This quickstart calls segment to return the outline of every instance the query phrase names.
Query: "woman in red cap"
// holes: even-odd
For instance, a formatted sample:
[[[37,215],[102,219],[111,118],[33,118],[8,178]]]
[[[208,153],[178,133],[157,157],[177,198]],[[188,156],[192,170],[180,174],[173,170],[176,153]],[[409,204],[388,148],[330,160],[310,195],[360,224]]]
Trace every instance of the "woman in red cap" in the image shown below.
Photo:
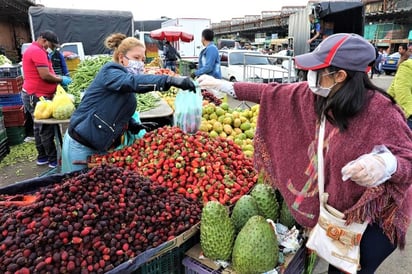
[[[318,159],[317,150],[319,131],[322,120],[325,126],[323,158],[324,183],[324,191],[329,193],[328,204],[344,213],[348,222],[369,222],[360,242],[360,269],[357,273],[374,273],[379,266],[397,247],[404,249],[406,234],[411,221],[412,209],[412,132],[408,127],[402,111],[385,91],[372,84],[365,71],[369,63],[375,59],[375,48],[360,35],[340,33],[329,36],[312,52],[294,57],[298,68],[308,70],[308,81],[288,84],[231,82],[216,79],[206,75],[198,78],[201,88],[221,90],[240,100],[251,101],[260,104],[259,116],[254,141],[255,152],[254,157],[256,169],[266,173],[273,187],[280,191],[296,221],[305,228],[313,228],[318,221],[319,211],[318,177],[317,164]],[[341,273],[338,269],[330,264],[328,273]]]

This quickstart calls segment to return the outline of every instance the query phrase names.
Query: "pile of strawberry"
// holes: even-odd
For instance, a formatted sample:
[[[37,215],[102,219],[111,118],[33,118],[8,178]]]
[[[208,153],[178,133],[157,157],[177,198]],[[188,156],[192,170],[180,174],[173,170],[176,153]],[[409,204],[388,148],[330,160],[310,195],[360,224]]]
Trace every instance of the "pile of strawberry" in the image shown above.
[[[132,170],[144,176],[149,177],[151,181],[172,189],[188,198],[195,199],[200,199],[204,202],[214,200],[226,205],[232,205],[243,195],[249,192],[256,182],[258,175],[252,164],[252,160],[246,157],[239,146],[232,141],[220,137],[212,138],[206,133],[200,131],[195,134],[186,134],[178,127],[165,126],[147,133],[133,145],[104,155],[93,155],[90,160],[92,164],[108,164]]]

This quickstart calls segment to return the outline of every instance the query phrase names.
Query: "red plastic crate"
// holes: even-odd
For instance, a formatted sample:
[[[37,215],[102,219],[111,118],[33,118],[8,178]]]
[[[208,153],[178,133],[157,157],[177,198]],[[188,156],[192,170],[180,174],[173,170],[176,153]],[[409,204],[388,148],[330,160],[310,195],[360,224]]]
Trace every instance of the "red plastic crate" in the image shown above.
[[[0,94],[15,94],[21,92],[23,84],[23,76],[19,76],[15,78],[0,78]]]
[[[18,105],[14,106],[6,106],[2,107],[2,109],[4,117],[4,124],[6,128],[11,127],[24,126],[25,122],[25,114],[23,105]]]

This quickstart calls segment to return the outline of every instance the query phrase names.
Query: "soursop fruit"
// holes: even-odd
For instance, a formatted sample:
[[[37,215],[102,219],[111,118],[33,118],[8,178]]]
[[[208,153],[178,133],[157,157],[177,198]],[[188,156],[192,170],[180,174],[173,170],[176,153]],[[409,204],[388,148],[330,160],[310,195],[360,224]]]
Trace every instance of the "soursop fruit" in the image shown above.
[[[233,267],[237,274],[255,274],[267,272],[275,268],[278,261],[279,251],[277,238],[272,226],[267,222],[265,218],[259,215],[254,215],[246,223],[237,236],[233,247],[232,260]]]
[[[296,223],[296,222],[287,205],[284,199],[281,206],[280,215],[280,217],[279,222],[284,225],[288,227],[289,229],[293,227]]]
[[[238,233],[241,229],[252,216],[259,215],[259,211],[258,206],[255,199],[250,195],[243,195],[236,203],[234,207],[233,208],[231,218],[235,228],[235,232]]]
[[[279,203],[277,202],[275,190],[269,185],[264,183],[259,183],[255,185],[250,194],[256,200],[261,217],[262,216],[267,219],[270,219],[276,222],[279,217]]]
[[[233,223],[229,216],[229,213],[226,207],[217,201],[209,201],[204,206],[202,210],[200,230],[200,242],[204,255],[210,259],[215,260],[228,260],[230,259],[235,237],[235,231]]]

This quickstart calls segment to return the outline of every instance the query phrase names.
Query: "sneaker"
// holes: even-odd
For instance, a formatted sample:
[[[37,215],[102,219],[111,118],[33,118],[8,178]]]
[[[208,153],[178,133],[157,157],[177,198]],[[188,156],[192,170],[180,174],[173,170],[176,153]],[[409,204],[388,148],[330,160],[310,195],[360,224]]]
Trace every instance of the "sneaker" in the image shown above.
[[[37,165],[41,166],[44,165],[48,164],[49,163],[47,157],[40,157],[42,158],[38,158],[37,161]]]
[[[51,168],[56,168],[57,166],[57,161],[52,161],[54,162],[50,162],[48,166]]]

